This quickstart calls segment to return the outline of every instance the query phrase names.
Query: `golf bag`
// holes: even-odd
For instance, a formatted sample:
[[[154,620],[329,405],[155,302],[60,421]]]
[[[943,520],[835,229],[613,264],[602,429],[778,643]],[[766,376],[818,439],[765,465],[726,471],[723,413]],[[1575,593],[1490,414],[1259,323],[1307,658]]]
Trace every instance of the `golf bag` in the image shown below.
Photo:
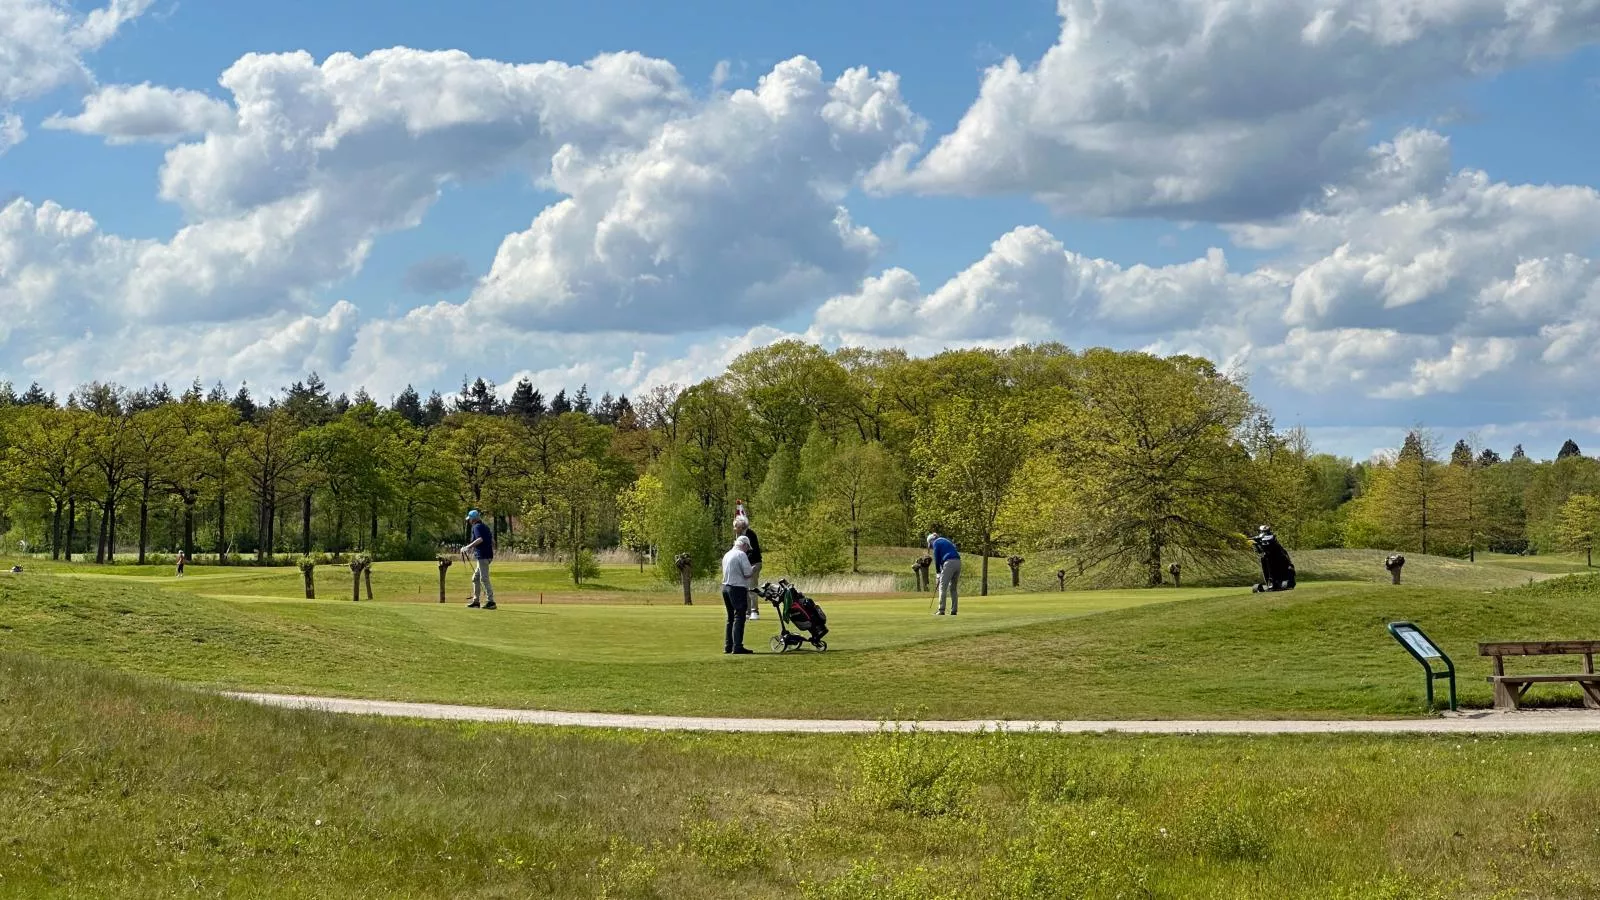
[[[1252,540],[1259,558],[1263,576],[1263,582],[1256,585],[1255,592],[1291,590],[1296,586],[1296,575],[1294,566],[1287,551],[1271,532],[1263,532]]]

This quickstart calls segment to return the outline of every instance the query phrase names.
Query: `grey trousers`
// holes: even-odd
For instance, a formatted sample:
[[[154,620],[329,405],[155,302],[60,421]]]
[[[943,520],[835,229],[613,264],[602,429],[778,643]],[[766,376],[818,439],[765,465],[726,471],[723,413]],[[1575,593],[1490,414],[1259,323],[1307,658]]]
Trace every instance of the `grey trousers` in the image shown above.
[[[938,573],[937,579],[938,595],[938,611],[940,615],[945,615],[948,601],[948,613],[955,616],[957,612],[959,589],[959,580],[961,572],[961,558],[953,558],[945,561]]]
[[[473,559],[472,588],[472,599],[491,603],[494,602],[494,594],[490,580],[490,559]]]

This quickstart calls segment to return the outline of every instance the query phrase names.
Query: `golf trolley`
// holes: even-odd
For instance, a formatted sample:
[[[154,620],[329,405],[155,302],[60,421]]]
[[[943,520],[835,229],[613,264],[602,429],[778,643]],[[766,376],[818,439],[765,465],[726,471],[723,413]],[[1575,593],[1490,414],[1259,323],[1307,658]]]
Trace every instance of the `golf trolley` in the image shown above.
[[[770,638],[770,648],[777,653],[783,653],[809,643],[819,652],[827,651],[827,642],[823,639],[829,630],[826,624],[826,614],[812,599],[805,596],[786,580],[780,579],[777,585],[766,583],[758,591],[761,597],[773,605],[778,614],[780,633]]]

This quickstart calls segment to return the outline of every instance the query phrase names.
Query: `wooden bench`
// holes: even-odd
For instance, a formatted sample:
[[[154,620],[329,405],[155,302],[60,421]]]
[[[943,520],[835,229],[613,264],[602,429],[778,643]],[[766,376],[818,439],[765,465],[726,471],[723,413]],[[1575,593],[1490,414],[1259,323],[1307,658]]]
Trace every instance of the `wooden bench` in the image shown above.
[[[1584,705],[1592,709],[1600,709],[1600,674],[1596,674],[1594,658],[1600,651],[1600,641],[1547,641],[1543,642],[1513,642],[1479,643],[1479,655],[1493,658],[1494,674],[1487,679],[1493,687],[1495,709],[1518,709],[1519,702],[1530,686],[1542,683],[1576,683],[1583,693]],[[1581,655],[1584,659],[1583,672],[1560,674],[1525,674],[1507,675],[1504,670],[1504,658],[1508,656],[1547,656],[1552,655]]]

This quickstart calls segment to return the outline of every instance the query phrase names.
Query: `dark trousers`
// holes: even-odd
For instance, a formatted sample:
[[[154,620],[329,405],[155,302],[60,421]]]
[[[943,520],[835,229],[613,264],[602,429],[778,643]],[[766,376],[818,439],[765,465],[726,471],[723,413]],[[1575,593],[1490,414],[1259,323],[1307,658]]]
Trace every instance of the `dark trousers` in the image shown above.
[[[746,587],[728,585],[724,584],[721,589],[727,615],[724,653],[730,653],[743,646],[744,632],[749,609],[749,593]]]

